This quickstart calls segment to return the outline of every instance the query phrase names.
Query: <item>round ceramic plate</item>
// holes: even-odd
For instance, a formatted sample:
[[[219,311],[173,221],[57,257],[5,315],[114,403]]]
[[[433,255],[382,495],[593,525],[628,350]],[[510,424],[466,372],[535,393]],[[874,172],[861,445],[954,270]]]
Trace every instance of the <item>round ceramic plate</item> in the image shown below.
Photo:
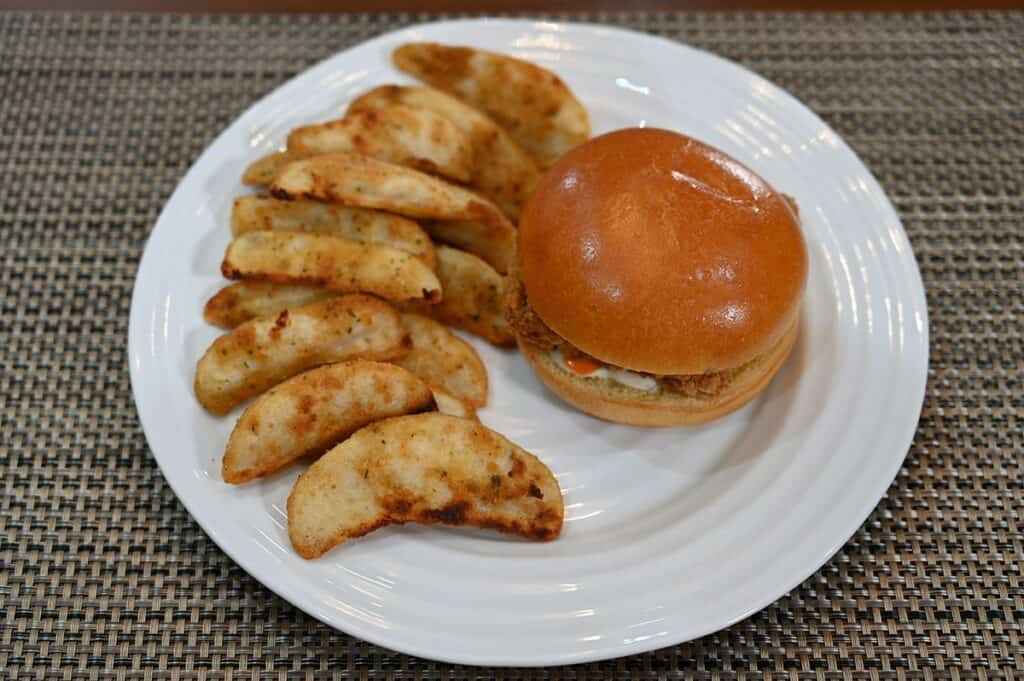
[[[707,634],[747,617],[792,589],[829,559],[863,522],[894,478],[911,441],[923,399],[927,361],[927,322],[922,283],[904,231],[878,183],[837,135],[804,106],[770,82],[727,61],[667,40],[601,26],[502,20],[479,20],[421,25],[374,39],[309,69],[249,109],[204,152],[166,204],[143,255],[132,302],[129,351],[135,400],[148,441],[167,480],[202,528],[243,568],[279,595],[333,627],[389,648],[433,659],[489,665],[539,665],[582,662],[651,650]],[[282,145],[291,127],[340,115],[349,100],[379,84],[410,81],[389,63],[392,49],[406,41],[437,41],[501,51],[549,67],[564,79],[591,112],[595,134],[627,126],[658,126],[684,132],[726,150],[799,201],[810,252],[810,276],[799,341],[781,373],[757,400],[733,415],[700,428],[647,430],[601,422],[571,410],[546,393],[519,355],[472,339],[490,371],[492,390],[481,420],[548,463],[563,487],[567,520],[562,537],[552,543],[530,543],[474,530],[410,526],[387,528],[309,562],[298,557],[289,545],[284,504],[298,470],[236,488],[219,480],[221,454],[237,413],[217,419],[201,410],[191,392],[195,362],[219,332],[201,319],[202,303],[222,285],[218,264],[229,239],[229,213],[233,197],[246,191],[237,179],[247,163]]]

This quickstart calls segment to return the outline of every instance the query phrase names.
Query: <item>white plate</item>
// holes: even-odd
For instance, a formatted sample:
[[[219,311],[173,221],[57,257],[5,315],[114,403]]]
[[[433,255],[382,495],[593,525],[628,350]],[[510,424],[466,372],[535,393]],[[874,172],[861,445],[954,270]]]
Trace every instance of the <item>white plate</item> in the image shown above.
[[[647,651],[701,636],[745,618],[794,588],[833,555],[862,523],[893,479],[911,442],[923,397],[927,362],[926,308],[920,276],[901,224],[878,184],[842,140],[810,111],[776,86],[730,62],[667,40],[600,26],[501,20],[477,20],[421,25],[374,39],[311,68],[252,107],[208,148],[174,192],[152,233],[140,266],[130,314],[129,349],[134,395],[147,439],[166,478],[200,526],[244,569],[284,598],[331,626],[372,642],[423,657],[473,664],[532,665],[581,662]],[[728,151],[799,201],[810,249],[810,279],[800,339],[791,358],[763,396],[740,412],[702,428],[649,431],[604,423],[574,412],[547,395],[519,355],[473,341],[489,368],[493,391],[482,421],[544,459],[564,488],[567,520],[563,536],[553,543],[531,544],[482,532],[413,526],[386,529],[313,561],[300,560],[289,547],[283,505],[297,471],[243,487],[230,487],[219,480],[220,455],[234,419],[209,417],[196,403],[191,390],[195,361],[219,332],[201,320],[202,303],[222,284],[217,265],[229,239],[229,210],[245,163],[282,144],[290,127],[339,114],[351,98],[379,84],[408,81],[389,64],[391,49],[409,40],[429,40],[495,49],[548,66],[565,79],[592,114],[596,134],[623,126],[650,125],[683,131]]]

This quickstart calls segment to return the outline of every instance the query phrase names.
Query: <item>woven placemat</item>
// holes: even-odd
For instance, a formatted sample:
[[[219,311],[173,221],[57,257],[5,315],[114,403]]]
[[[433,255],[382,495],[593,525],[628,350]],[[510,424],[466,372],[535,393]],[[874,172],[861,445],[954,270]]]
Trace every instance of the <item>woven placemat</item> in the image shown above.
[[[1024,439],[1021,425],[1024,295],[1024,14],[960,14],[899,16],[702,14],[565,16],[634,27],[703,47],[752,67],[799,97],[837,129],[876,173],[903,217],[927,285],[932,335],[928,393],[917,436],[898,478],[869,520],[835,558],[797,589],[754,617],[699,641],[621,660],[556,670],[485,670],[455,667],[402,656],[335,632],[272,595],[233,563],[197,527],[165,483],[147,449],[131,398],[125,344],[132,282],[146,236],[177,181],[217,133],[259,96],[322,57],[379,33],[434,16],[236,17],[0,14],[0,301],[0,448],[3,490],[0,513],[0,674],[4,679],[315,679],[735,679],[1000,679],[1024,667],[1021,510],[1024,505]]]

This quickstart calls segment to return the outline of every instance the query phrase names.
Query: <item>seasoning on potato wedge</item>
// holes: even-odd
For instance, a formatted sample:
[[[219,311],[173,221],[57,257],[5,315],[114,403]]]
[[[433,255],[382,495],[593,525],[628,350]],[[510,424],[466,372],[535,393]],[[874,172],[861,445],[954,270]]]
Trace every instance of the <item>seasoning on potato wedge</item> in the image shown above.
[[[508,224],[507,218],[493,203],[470,191],[435,177],[404,167],[357,154],[342,152],[291,162],[279,173],[269,189],[273,195],[285,199],[309,198],[353,206],[379,209],[415,218],[480,221],[485,224]]]
[[[467,182],[471,179],[474,160],[472,147],[465,134],[447,118],[433,111],[396,104],[377,110],[352,111],[340,119],[296,128],[288,136],[288,153],[297,158],[340,152],[354,152],[428,173],[440,175],[458,182]]]
[[[486,115],[448,94],[432,88],[416,86],[384,85],[376,88],[360,96],[349,105],[349,112],[384,109],[396,103],[431,110],[447,118],[467,136],[472,147],[475,161],[471,187],[497,204],[512,221],[517,221],[522,208],[540,177],[540,170],[532,159],[509,135],[505,130]]]
[[[265,281],[241,281],[225,287],[208,300],[203,311],[204,317],[209,323],[230,329],[257,317],[276,315],[284,309],[304,306],[311,303],[342,295],[341,293],[316,286],[303,284],[283,284]]]
[[[335,291],[371,293],[392,301],[439,301],[442,296],[441,286],[435,273],[419,259],[405,251],[380,244],[366,244],[342,237],[298,232],[250,232],[232,241],[225,254],[221,267],[222,274],[228,279],[269,281],[281,283],[311,284]]]
[[[433,268],[436,263],[433,243],[423,229],[413,220],[377,210],[335,205],[311,200],[285,201],[266,196],[249,195],[236,197],[231,211],[231,227],[234,238],[253,231],[291,231],[308,232],[342,237],[365,243],[380,243],[411,253]]]
[[[509,132],[512,138],[546,168],[566,152],[588,139],[590,132],[589,117],[586,110],[562,80],[552,72],[533,63],[485,50],[432,43],[407,43],[393,52],[393,61],[398,68],[432,86],[453,95],[484,112]]]
[[[287,501],[290,540],[298,553],[307,559],[316,558],[337,545],[390,524],[410,522],[478,526],[541,541],[553,540],[560,533],[565,513],[560,488],[552,472],[537,458],[479,423],[449,415],[432,413],[386,419],[363,428],[325,454],[299,477]]]
[[[411,343],[399,313],[384,301],[366,295],[346,295],[300,307],[287,309],[273,316],[259,317],[239,326],[216,339],[197,364],[194,388],[199,403],[212,414],[223,415],[246,400],[303,371],[327,363],[359,358],[381,360],[399,359],[410,351]]]
[[[434,397],[426,383],[405,369],[389,363],[356,360],[321,366],[292,377],[260,396],[247,407],[231,433],[223,459],[222,476],[227,483],[239,484],[274,473],[300,458],[324,452],[364,426],[389,417],[435,410]]]

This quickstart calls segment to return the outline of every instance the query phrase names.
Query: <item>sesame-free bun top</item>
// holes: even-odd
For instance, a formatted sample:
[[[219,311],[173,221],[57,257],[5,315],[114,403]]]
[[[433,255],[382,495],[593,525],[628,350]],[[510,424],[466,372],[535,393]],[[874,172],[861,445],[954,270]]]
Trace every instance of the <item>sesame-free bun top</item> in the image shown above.
[[[524,209],[519,226],[519,269],[530,305],[548,326],[576,348],[612,365],[657,374],[695,374],[737,367],[767,351],[791,326],[799,312],[807,274],[807,254],[798,218],[788,200],[760,177],[724,152],[678,133],[652,128],[632,128],[601,135],[565,154],[543,177]]]

